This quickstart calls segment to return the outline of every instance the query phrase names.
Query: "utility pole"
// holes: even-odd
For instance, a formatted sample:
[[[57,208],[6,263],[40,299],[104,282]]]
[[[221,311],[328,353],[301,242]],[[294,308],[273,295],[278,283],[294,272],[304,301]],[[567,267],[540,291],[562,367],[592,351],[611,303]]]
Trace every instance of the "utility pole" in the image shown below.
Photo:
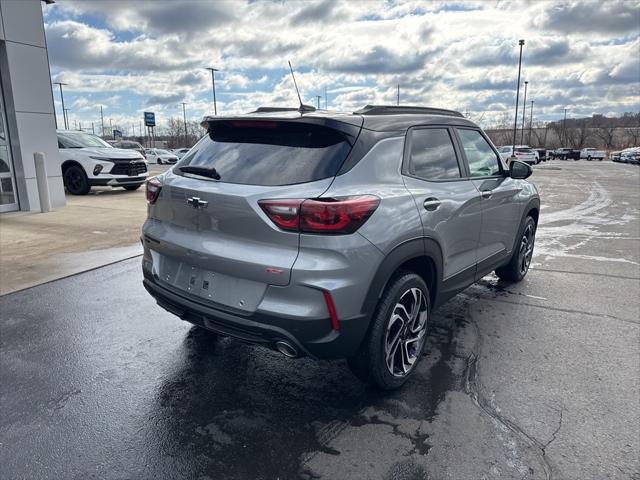
[[[105,136],[104,129],[104,125],[103,108],[101,104],[100,106],[101,126],[102,134],[101,136],[103,137]]]
[[[188,147],[188,135],[187,131],[186,114],[185,105],[187,104],[184,102],[182,102],[183,110],[183,116],[185,132],[185,148]]]
[[[525,84],[525,88],[523,102],[523,112],[522,123],[521,140],[521,144],[523,144],[524,134],[525,122],[526,104],[527,90],[528,80],[523,83]]]
[[[531,100],[530,114],[530,118],[529,133],[528,144],[531,145],[532,128],[533,110],[533,106],[534,102],[535,101]]]
[[[317,109],[320,109],[320,101],[322,97],[319,95],[316,96],[317,100]]]
[[[515,157],[515,149],[517,130],[518,113],[519,93],[521,73],[522,54],[523,46],[525,43],[525,39],[519,40],[520,51],[519,60],[518,75],[517,86],[516,103],[514,124],[513,143],[513,148],[512,152]]]
[[[64,99],[63,94],[63,85],[67,85],[66,83],[58,82],[52,82],[55,84],[59,85],[59,87],[61,99],[63,114],[63,120],[65,129],[68,129],[68,123],[65,111]]]
[[[215,72],[220,70],[215,68],[209,67],[204,68],[211,71],[212,83],[213,98],[214,104],[214,115],[217,115],[216,94],[215,89],[215,79],[214,72]]]
[[[398,84],[397,87],[397,104],[399,107],[400,103],[400,84]]]

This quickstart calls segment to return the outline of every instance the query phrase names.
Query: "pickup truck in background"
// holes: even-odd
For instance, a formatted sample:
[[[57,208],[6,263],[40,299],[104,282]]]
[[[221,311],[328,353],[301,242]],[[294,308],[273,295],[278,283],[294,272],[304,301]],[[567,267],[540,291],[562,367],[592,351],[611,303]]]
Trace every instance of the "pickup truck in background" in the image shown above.
[[[551,153],[552,158],[556,159],[565,160],[573,159],[574,160],[580,160],[580,151],[565,147],[560,148],[556,149]]]
[[[585,148],[580,151],[580,158],[585,159],[590,161],[593,160],[597,160],[602,161],[606,156],[606,151],[597,150],[594,148]]]

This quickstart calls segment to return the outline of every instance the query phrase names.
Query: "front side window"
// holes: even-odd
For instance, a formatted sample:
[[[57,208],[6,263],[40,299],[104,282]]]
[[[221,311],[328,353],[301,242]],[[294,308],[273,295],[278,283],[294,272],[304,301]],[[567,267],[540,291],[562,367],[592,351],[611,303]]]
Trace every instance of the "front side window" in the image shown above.
[[[454,148],[448,131],[444,128],[413,129],[411,136],[411,148],[408,169],[411,175],[427,180],[439,180],[455,178],[460,178],[460,171]]]
[[[501,174],[500,164],[497,156],[489,144],[481,134],[477,130],[459,129],[457,131],[468,162],[471,177],[495,176]]]

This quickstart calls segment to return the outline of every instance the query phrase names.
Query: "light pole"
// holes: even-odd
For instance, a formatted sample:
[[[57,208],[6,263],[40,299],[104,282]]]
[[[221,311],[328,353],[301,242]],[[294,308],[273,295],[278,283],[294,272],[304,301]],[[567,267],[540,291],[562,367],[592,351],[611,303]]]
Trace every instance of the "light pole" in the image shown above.
[[[513,141],[513,152],[515,152],[515,148],[517,131],[518,112],[519,94],[521,73],[522,53],[524,43],[525,45],[525,40],[521,39],[519,42],[520,49],[519,62],[518,72],[517,89],[516,101],[515,114],[514,124]],[[512,154],[515,155],[515,153]]]
[[[527,92],[528,80],[523,83],[525,84],[525,88],[523,102],[523,112],[522,123],[521,140],[521,144],[523,144],[525,123],[526,103]]]
[[[531,100],[530,115],[529,133],[528,140],[528,144],[531,145],[532,128],[533,110],[533,106],[534,102],[535,101]]]
[[[63,120],[65,128],[66,129],[68,129],[68,123],[65,111],[64,99],[63,94],[63,85],[67,85],[66,83],[58,82],[53,82],[53,84],[55,84],[59,85],[61,99],[63,114]]]
[[[398,83],[397,88],[397,104],[399,107],[400,101],[400,86]]]
[[[317,97],[317,109],[320,109],[320,101],[322,97],[319,95],[315,96]]]
[[[564,108],[564,114],[563,125],[562,134],[563,138],[561,139],[561,143],[567,142],[566,141],[566,120],[567,108]]]
[[[216,92],[215,91],[215,79],[214,72],[218,71],[220,70],[212,67],[207,67],[204,69],[212,71],[211,72],[212,82],[212,87],[214,106],[214,115],[217,115]]]
[[[100,105],[101,127],[101,132],[102,130],[101,136],[104,137],[105,135],[104,126],[103,107],[104,106]]]
[[[65,129],[68,129],[68,123],[69,125],[68,116],[69,109],[63,108],[63,113],[65,124]]]
[[[325,84],[324,91],[325,108],[326,111],[328,109],[327,96],[327,88]]]
[[[187,130],[186,115],[186,111],[185,107],[186,103],[184,102],[182,102],[183,112],[183,117],[185,132],[185,147],[188,147],[188,137]]]

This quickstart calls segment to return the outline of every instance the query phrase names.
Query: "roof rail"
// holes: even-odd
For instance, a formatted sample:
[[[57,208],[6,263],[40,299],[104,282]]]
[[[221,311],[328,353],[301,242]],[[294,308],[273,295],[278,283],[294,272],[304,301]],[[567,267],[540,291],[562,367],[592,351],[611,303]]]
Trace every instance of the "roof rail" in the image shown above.
[[[367,105],[359,110],[353,112],[354,114],[369,115],[383,115],[406,114],[419,114],[442,115],[454,116],[459,117],[463,117],[462,113],[456,111],[444,109],[428,107],[410,106],[396,106],[374,105]]]

